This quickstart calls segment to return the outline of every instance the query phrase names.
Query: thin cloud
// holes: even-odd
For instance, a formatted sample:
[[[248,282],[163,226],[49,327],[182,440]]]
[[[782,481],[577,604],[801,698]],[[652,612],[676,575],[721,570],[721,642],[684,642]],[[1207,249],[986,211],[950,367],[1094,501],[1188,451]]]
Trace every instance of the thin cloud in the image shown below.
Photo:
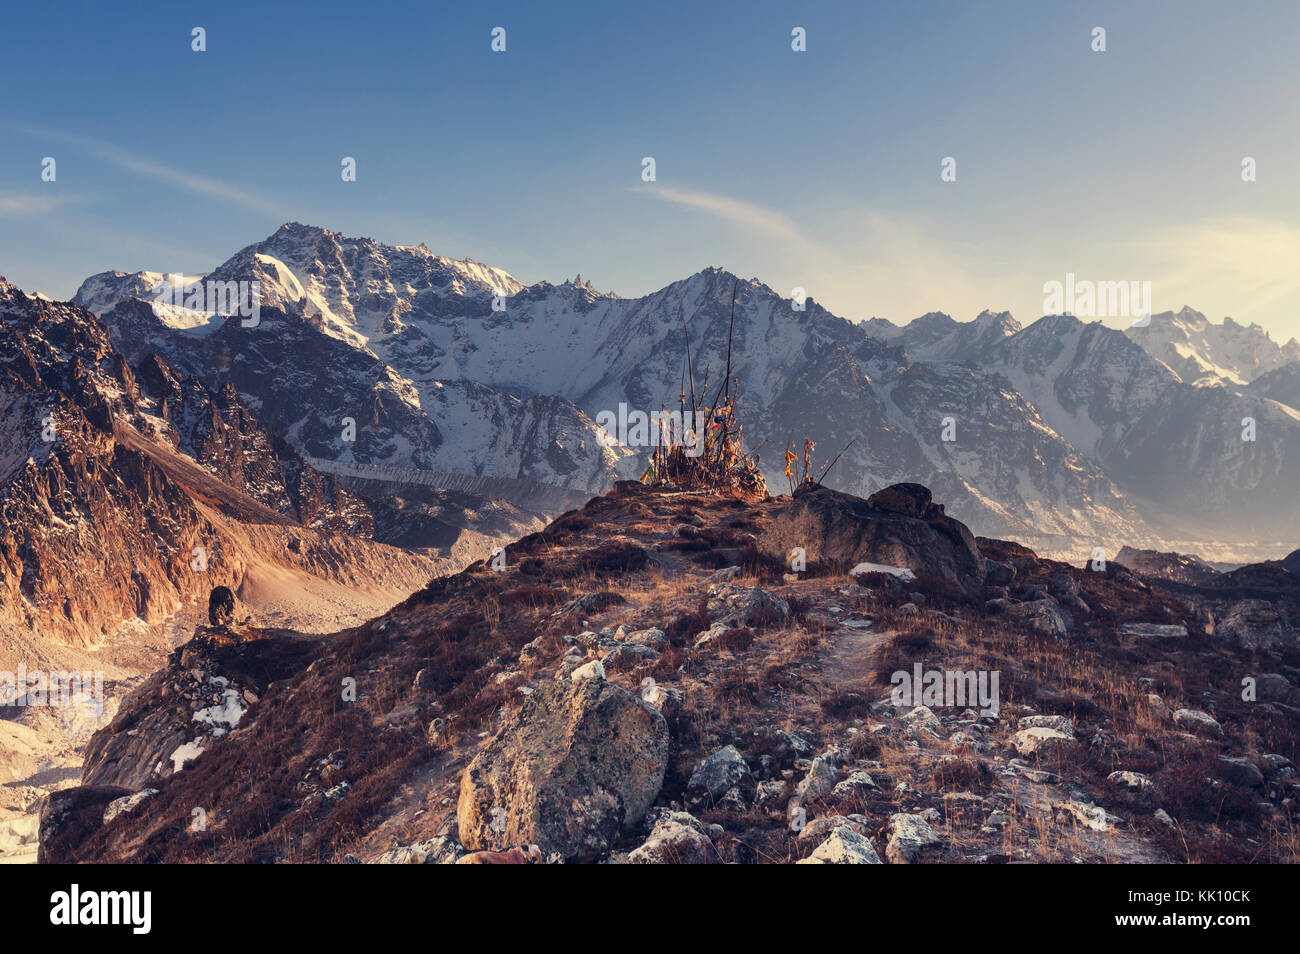
[[[63,142],[127,171],[150,178],[163,181],[192,194],[223,200],[281,219],[289,217],[275,202],[252,191],[210,178],[192,173],[122,149],[110,143],[93,137],[32,127],[13,127],[29,135]]]
[[[82,197],[63,194],[55,194],[43,195],[0,193],[0,218],[36,215],[50,213],[65,205],[83,201]]]
[[[803,234],[795,223],[783,213],[749,202],[713,193],[655,185],[638,187],[637,191],[643,192],[665,201],[702,211],[729,222],[811,250],[820,251],[816,243]]]

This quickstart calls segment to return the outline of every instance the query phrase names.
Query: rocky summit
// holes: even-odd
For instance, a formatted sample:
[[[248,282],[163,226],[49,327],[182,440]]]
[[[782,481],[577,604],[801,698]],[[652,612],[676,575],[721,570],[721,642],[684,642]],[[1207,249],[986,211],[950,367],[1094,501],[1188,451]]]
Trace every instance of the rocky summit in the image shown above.
[[[920,484],[890,485],[866,499],[807,483],[791,495],[746,499],[623,483],[460,572],[438,577],[384,615],[328,635],[259,627],[220,586],[209,595],[210,616],[91,738],[80,785],[50,795],[40,816],[42,862],[240,862],[608,864],[719,863],[900,864],[1040,862],[1296,861],[1300,751],[1300,583],[1283,565],[1262,564],[1224,573],[1157,559],[1072,565],[1044,558],[1018,543],[975,536]]]

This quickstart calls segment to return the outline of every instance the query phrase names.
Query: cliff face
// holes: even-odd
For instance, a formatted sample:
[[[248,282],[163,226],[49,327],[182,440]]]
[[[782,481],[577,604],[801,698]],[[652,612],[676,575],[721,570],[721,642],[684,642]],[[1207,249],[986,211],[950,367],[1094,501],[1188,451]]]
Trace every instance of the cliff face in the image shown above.
[[[138,377],[111,345],[103,327],[84,308],[27,297],[11,285],[0,285],[0,400],[5,420],[0,468],[0,623],[85,649],[103,642],[125,618],[137,617],[149,624],[170,615],[180,604],[218,584],[238,586],[249,563],[260,559],[308,569],[313,558],[302,550],[322,541],[310,531],[347,531],[357,551],[368,547],[375,521],[365,502],[306,464],[289,446],[265,430],[230,388],[215,394],[193,379],[181,378],[156,356],[142,362]],[[297,553],[282,545],[264,554],[244,526],[299,527]]]

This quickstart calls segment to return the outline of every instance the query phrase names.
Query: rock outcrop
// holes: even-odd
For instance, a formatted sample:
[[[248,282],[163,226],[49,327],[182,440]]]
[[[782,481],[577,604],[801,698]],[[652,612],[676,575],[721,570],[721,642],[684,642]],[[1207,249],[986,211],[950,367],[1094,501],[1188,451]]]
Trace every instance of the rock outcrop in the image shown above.
[[[940,577],[974,595],[984,583],[984,560],[968,527],[944,514],[941,506],[933,504],[928,489],[915,484],[896,484],[865,500],[820,486],[806,486],[797,490],[787,510],[777,515],[759,539],[759,547],[766,555],[787,562],[793,549],[802,548],[808,562],[843,566],[846,570],[860,563],[880,563]]]
[[[457,813],[460,841],[469,849],[490,849],[519,844],[537,844],[546,856],[556,852],[567,860],[589,859],[609,850],[622,832],[640,823],[659,792],[667,765],[669,733],[663,716],[632,693],[598,677],[575,683],[553,683],[535,690],[518,712],[470,763],[462,777]]]

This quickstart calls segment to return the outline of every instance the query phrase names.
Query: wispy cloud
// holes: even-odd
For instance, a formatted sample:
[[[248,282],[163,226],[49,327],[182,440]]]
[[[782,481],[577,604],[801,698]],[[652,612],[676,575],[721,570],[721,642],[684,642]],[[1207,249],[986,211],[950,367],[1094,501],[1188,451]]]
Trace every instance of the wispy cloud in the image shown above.
[[[739,199],[714,193],[655,185],[644,185],[636,189],[665,201],[707,213],[730,223],[812,251],[821,251],[817,244],[805,235],[794,221],[781,212]]]
[[[28,216],[49,213],[65,205],[85,201],[85,197],[58,193],[43,194],[26,194],[0,193],[0,218]]]
[[[109,142],[93,137],[28,126],[11,126],[25,134],[64,143],[126,171],[163,182],[193,194],[230,202],[254,211],[280,218],[291,218],[278,203],[253,191],[179,168],[123,149]]]

